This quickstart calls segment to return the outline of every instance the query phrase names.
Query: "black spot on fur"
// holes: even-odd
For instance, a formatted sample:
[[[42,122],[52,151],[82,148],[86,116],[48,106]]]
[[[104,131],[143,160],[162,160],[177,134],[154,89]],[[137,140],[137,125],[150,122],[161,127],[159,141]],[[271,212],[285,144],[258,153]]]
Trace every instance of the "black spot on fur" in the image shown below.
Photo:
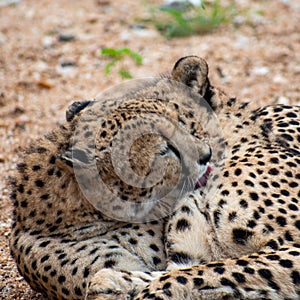
[[[194,279],[193,277],[193,280],[194,286],[198,287],[202,285],[203,285],[204,281],[202,278],[195,277]]]
[[[176,279],[177,282],[184,285],[187,283],[187,279],[185,277],[181,276],[177,276]]]
[[[191,226],[188,220],[184,219],[179,219],[177,222],[176,226],[176,230],[179,231],[184,231],[190,229],[190,225]]]
[[[36,186],[40,188],[42,188],[44,186],[44,182],[41,180],[36,180],[35,183]]]
[[[262,278],[269,280],[271,280],[273,276],[270,270],[266,269],[260,269],[259,268],[258,273]]]
[[[90,272],[89,268],[87,267],[85,267],[83,273],[84,278],[87,278],[89,276]]]
[[[158,257],[156,256],[152,258],[153,264],[156,265],[160,264],[161,263],[161,259]]]
[[[187,253],[181,252],[177,252],[172,254],[171,254],[170,258],[172,262],[176,263],[177,264],[186,264],[190,262],[191,261],[192,261],[191,255],[190,257]]]
[[[65,282],[66,281],[66,277],[64,275],[60,275],[58,278],[58,282],[61,284]]]
[[[236,289],[236,285],[230,280],[226,278],[221,278],[221,281],[220,281],[223,286],[229,286],[234,289]]]
[[[278,250],[278,245],[276,241],[272,240],[270,241],[265,245],[273,249],[274,250]]]
[[[293,271],[291,274],[291,278],[293,282],[293,284],[298,285],[300,284],[300,273],[297,271]]]
[[[293,264],[291,260],[285,259],[281,259],[279,262],[280,265],[285,268],[292,268],[293,266]]]
[[[233,241],[238,244],[244,245],[246,244],[248,239],[253,236],[253,232],[251,231],[240,228],[236,228],[232,230],[233,236]]]
[[[219,274],[223,274],[225,272],[225,268],[221,267],[217,267],[213,269],[214,272]]]
[[[245,277],[242,273],[234,272],[233,271],[232,275],[237,282],[240,283],[244,283],[246,282],[246,278]]]
[[[287,224],[286,219],[285,217],[279,216],[275,218],[277,219],[276,220],[277,224],[281,226],[282,227],[283,227]]]
[[[111,268],[116,265],[116,261],[112,260],[107,260],[106,262],[105,260],[104,267],[105,268]]]

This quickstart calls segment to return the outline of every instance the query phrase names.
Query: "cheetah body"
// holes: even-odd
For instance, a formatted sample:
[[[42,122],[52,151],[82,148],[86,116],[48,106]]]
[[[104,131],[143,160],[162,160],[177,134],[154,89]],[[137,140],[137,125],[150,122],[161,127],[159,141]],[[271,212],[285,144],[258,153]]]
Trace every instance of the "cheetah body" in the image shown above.
[[[10,245],[12,254],[16,261],[20,272],[33,288],[51,299],[82,299],[92,278],[100,270],[112,269],[126,271],[148,272],[166,269],[165,251],[163,242],[164,220],[160,218],[162,209],[159,205],[155,208],[158,214],[146,223],[134,223],[133,216],[146,220],[149,207],[140,200],[144,197],[149,202],[166,193],[165,188],[172,187],[178,180],[180,169],[178,154],[168,143],[167,137],[173,137],[174,142],[186,141],[187,145],[191,140],[186,140],[187,133],[196,132],[200,122],[196,123],[189,106],[191,93],[190,89],[183,90],[184,86],[170,77],[146,80],[146,85],[129,92],[121,86],[119,92],[124,98],[115,97],[110,91],[98,101],[75,102],[67,111],[67,123],[33,143],[30,148],[25,151],[23,161],[17,165],[17,175],[13,182],[12,198],[15,206]],[[146,130],[146,134],[137,137],[134,143],[130,145],[129,159],[132,169],[143,179],[154,162],[164,162],[164,175],[153,189],[150,182],[140,182],[142,188],[137,188],[126,183],[130,178],[121,181],[113,169],[117,169],[125,176],[122,165],[114,166],[110,156],[112,140],[116,141],[118,131],[124,130],[123,135],[127,140],[134,129],[128,125],[133,120],[133,126]],[[185,155],[184,162],[190,173],[201,177],[207,168],[207,162],[211,155],[210,148],[195,134],[191,135],[197,160],[190,159]],[[95,165],[103,181],[103,187],[109,190],[106,198],[103,190],[96,186],[99,182],[98,177],[91,173]],[[160,134],[152,134],[143,122],[150,126],[155,125]],[[101,284],[101,293],[111,293],[111,288]],[[179,118],[184,126],[174,130]],[[96,200],[92,204],[87,200],[86,195]],[[98,274],[97,278],[106,279],[110,276]],[[201,97],[194,93],[195,99],[201,101]],[[117,202],[111,195],[122,200]],[[124,288],[120,284],[118,293]],[[107,216],[105,209],[110,208]],[[121,137],[121,145],[125,144]]]
[[[176,203],[176,209],[170,217],[136,224],[132,222],[117,221],[105,216],[87,201],[81,192],[72,172],[75,162],[69,151],[71,144],[81,153],[82,144],[74,142],[73,136],[78,119],[87,108],[82,104],[70,108],[69,122],[47,136],[35,142],[25,155],[24,161],[18,165],[18,173],[13,183],[14,219],[10,247],[20,272],[32,287],[53,299],[147,299],[300,299],[300,238],[299,200],[300,167],[299,148],[300,108],[288,106],[269,106],[254,111],[248,110],[247,105],[229,97],[209,83],[206,62],[196,57],[188,57],[177,61],[170,78],[189,86],[193,93],[203,97],[217,115],[227,145],[221,161],[217,162],[209,178],[206,186],[184,195]],[[168,87],[168,79],[161,87],[158,81],[130,95],[129,107],[135,111],[146,102],[145,110],[161,114],[161,107],[153,95],[162,94],[169,99],[191,97],[188,93]],[[197,145],[199,160],[207,157],[208,147],[197,135],[206,134],[201,127],[201,116],[188,116],[172,104],[169,109],[164,106],[163,112],[183,123]],[[143,165],[142,170],[136,171],[143,173],[154,153],[158,154],[165,142],[151,137],[136,144],[133,166]],[[178,157],[174,153],[166,158],[169,175],[160,184],[171,185],[178,172]],[[207,161],[201,166],[191,163],[190,169],[202,174]],[[110,185],[122,185],[115,176],[108,176],[105,180]],[[143,163],[139,154],[144,148],[151,149],[142,155],[148,159]],[[131,191],[133,201],[139,201],[135,190]],[[79,158],[79,163],[89,161],[89,157]],[[99,150],[102,144],[101,140],[93,145]],[[106,161],[106,155],[100,157],[100,162]],[[111,171],[110,164],[106,162],[107,170]],[[152,190],[147,190],[146,195],[151,196]],[[221,150],[217,146],[211,151]],[[120,118],[113,115],[113,120]]]

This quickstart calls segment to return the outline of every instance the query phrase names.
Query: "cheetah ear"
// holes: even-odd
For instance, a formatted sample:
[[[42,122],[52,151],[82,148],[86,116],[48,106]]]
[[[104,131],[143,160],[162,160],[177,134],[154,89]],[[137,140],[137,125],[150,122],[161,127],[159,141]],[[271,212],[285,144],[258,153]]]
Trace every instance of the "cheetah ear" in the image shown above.
[[[209,70],[207,62],[202,58],[195,56],[187,56],[179,59],[175,64],[172,71],[172,77],[173,79],[182,83],[193,89],[193,91],[202,96],[206,100],[213,110],[216,110],[220,104],[214,94],[213,90],[214,90],[210,83],[208,76]]]
[[[173,79],[182,83],[192,88],[192,89],[203,97],[204,97],[205,93],[209,86],[208,71],[209,71],[207,63],[204,59],[196,56],[187,56],[179,59],[175,64],[172,71],[172,75]]]
[[[75,164],[76,165],[81,166],[88,165],[92,163],[92,158],[90,154],[80,149],[75,149],[71,150],[68,150],[64,153],[60,155],[60,159],[66,163],[69,167],[73,168]]]
[[[94,101],[85,100],[87,101],[78,101],[74,102],[70,105],[66,111],[66,118],[67,122],[71,122],[74,118],[75,116],[79,114],[79,112],[85,108],[93,102]]]
[[[63,153],[59,157],[61,163],[61,167],[66,167],[69,171],[73,172],[73,168],[75,167],[79,167],[86,168],[92,163],[91,154],[90,156],[87,152],[80,149],[71,149],[73,150],[68,150]]]

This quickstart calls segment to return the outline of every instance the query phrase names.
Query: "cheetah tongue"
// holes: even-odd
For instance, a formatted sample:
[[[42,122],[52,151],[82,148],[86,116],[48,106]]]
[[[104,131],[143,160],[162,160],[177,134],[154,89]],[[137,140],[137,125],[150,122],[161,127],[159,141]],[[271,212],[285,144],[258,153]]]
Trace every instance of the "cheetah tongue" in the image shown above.
[[[207,181],[208,178],[212,170],[212,168],[209,164],[207,168],[207,169],[204,175],[200,178],[196,184],[196,187],[194,188],[198,189],[206,185]]]

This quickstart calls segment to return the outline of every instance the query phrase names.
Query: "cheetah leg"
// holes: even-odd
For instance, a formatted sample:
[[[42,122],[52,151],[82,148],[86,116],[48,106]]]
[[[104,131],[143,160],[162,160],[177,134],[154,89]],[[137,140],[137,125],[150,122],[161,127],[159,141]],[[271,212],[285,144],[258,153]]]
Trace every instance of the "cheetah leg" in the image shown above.
[[[134,296],[144,288],[150,282],[164,274],[163,272],[157,272],[147,273],[139,271],[126,272],[118,271],[111,269],[102,269],[95,274],[90,281],[85,299],[86,300],[125,300],[133,299]]]
[[[293,299],[300,299],[300,249],[284,247],[277,251],[261,252],[235,259],[231,259],[215,262],[186,269],[182,269],[174,270],[153,281],[135,298],[135,300],[148,299],[160,299],[164,300],[169,299],[175,300],[186,299],[194,300],[203,299],[207,300],[230,299],[270,299],[274,300]]]
[[[200,211],[205,211],[205,209],[199,206],[204,205],[198,199],[198,195],[191,194],[182,199],[177,207],[176,211],[170,219],[167,225],[168,233],[166,236],[167,270],[171,270],[190,267],[215,260],[212,254],[211,244],[209,241],[211,235],[210,228],[207,224],[207,220],[205,215]]]

